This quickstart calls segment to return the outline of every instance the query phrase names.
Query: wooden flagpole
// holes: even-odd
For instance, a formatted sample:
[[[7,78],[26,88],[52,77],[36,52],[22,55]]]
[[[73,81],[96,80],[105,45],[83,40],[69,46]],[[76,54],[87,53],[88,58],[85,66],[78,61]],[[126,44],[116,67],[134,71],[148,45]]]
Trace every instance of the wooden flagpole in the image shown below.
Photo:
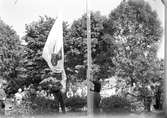
[[[90,0],[86,0],[86,6],[87,22],[87,112],[88,116],[92,116],[93,114],[93,99],[92,95],[90,91],[91,85],[90,81],[92,76],[91,75],[92,57],[91,59],[91,20],[90,15],[91,17],[90,8]]]

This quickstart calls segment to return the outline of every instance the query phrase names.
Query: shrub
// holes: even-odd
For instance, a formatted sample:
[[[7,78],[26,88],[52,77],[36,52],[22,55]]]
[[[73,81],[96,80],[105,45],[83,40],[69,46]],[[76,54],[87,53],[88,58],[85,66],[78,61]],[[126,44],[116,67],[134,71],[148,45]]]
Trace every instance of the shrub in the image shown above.
[[[23,102],[19,105],[10,101],[7,103],[6,102],[7,107],[12,108],[8,110],[7,109],[5,114],[8,115],[12,116],[29,115],[47,114],[49,113],[58,112],[59,107],[58,105],[58,101],[56,100],[47,99],[44,97],[35,97],[34,100],[27,99],[22,101]]]
[[[72,96],[74,97],[67,98],[65,99],[65,103],[66,107],[70,109],[70,111],[80,111],[80,109],[84,107],[85,105],[86,107],[87,100],[86,102],[86,97],[82,98],[84,97],[76,96]]]
[[[104,98],[103,98],[100,105],[104,113],[105,112],[129,112],[131,109],[131,105],[129,101],[125,98],[118,96],[115,95],[110,97]]]
[[[48,99],[44,98],[46,97],[34,97],[36,98],[32,101],[31,106],[32,110],[33,108],[34,113],[32,114],[47,114],[45,113],[49,114],[48,113],[58,112],[59,108],[59,105],[57,100],[55,99],[56,100]]]
[[[5,102],[5,115],[9,116],[28,115],[32,114],[32,110],[33,111],[30,107],[30,106],[29,102],[25,101],[22,101],[22,103],[18,105],[17,103],[16,105],[16,101],[14,101],[11,99],[7,99]]]

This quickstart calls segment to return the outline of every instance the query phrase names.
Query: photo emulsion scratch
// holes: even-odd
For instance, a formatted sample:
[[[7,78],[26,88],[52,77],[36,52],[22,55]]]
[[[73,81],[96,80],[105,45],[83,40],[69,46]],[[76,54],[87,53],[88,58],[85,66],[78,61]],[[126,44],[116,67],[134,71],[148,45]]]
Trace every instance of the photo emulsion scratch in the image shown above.
[[[60,0],[0,0],[0,117],[5,118],[56,118],[91,118],[95,117],[100,118],[167,118],[167,22],[167,0]]]

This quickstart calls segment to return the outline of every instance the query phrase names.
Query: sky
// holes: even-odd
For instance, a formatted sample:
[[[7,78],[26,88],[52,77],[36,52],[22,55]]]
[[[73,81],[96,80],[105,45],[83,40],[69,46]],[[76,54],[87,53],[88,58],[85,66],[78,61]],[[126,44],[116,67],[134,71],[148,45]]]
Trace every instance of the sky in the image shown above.
[[[0,0],[0,19],[13,28],[21,38],[25,33],[25,24],[29,24],[34,21],[36,21],[40,18],[38,17],[46,15],[54,18],[58,15],[58,11],[62,11],[63,16],[63,20],[68,22],[70,24],[75,20],[76,20],[81,17],[85,12],[86,14],[86,0]],[[100,11],[101,14],[107,16],[111,11],[112,10],[118,6],[122,0],[89,0],[90,6],[90,10],[95,11]],[[162,24],[162,25],[164,29],[164,7],[160,0],[145,0],[148,1],[151,6],[153,10],[156,10],[158,14],[158,18],[159,18]],[[164,37],[163,35],[161,42],[157,56],[160,58],[164,58]]]

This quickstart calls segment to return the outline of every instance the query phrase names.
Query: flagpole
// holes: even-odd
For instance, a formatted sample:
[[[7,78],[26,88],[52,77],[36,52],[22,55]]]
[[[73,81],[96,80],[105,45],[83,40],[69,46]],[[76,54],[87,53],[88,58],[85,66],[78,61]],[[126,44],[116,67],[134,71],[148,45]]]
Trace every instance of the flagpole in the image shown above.
[[[87,110],[88,116],[89,116],[93,115],[93,101],[92,96],[90,91],[91,85],[90,86],[91,74],[91,67],[92,63],[91,52],[91,22],[90,15],[91,17],[90,10],[90,0],[86,0],[86,6],[87,22]]]
[[[165,59],[164,57],[165,65],[165,74],[164,83],[164,87],[165,91],[164,89],[165,94],[164,99],[164,108],[163,108],[166,115],[167,117],[167,1],[165,0],[163,0],[164,5],[165,9],[165,38],[164,43],[165,41],[164,45],[165,44],[164,48],[165,50]]]

